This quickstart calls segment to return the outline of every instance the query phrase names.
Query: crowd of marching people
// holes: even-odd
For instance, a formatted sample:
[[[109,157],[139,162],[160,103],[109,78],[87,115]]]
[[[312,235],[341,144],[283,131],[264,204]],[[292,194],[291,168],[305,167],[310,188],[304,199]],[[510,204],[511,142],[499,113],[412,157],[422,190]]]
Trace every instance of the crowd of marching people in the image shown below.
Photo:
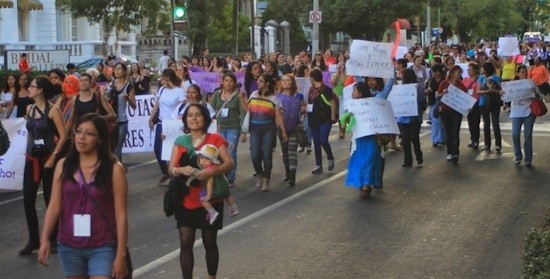
[[[403,168],[423,164],[424,159],[420,141],[421,124],[425,121],[430,125],[432,148],[446,147],[447,160],[458,165],[460,152],[460,131],[463,115],[440,101],[451,85],[476,99],[476,103],[465,117],[469,128],[469,148],[502,152],[500,117],[507,113],[511,120],[515,165],[533,166],[533,127],[536,118],[530,110],[531,98],[507,103],[502,103],[502,82],[521,79],[532,79],[541,96],[550,96],[549,76],[546,66],[550,61],[545,44],[521,44],[521,54],[513,57],[499,57],[494,44],[413,47],[402,57],[395,57],[395,78],[348,76],[345,69],[350,53],[346,51],[334,55],[331,49],[311,53],[303,51],[296,55],[269,53],[257,59],[249,51],[240,57],[211,56],[207,48],[200,56],[173,59],[167,52],[158,60],[160,77],[156,81],[143,62],[128,64],[111,55],[106,61],[81,73],[76,72],[73,65],[67,65],[67,70],[53,69],[45,76],[29,77],[32,66],[22,63],[19,75],[8,75],[0,101],[4,118],[26,117],[28,137],[23,193],[30,240],[18,254],[27,256],[39,248],[39,262],[46,264],[49,253],[59,252],[65,276],[90,275],[123,278],[129,273],[123,261],[127,255],[127,185],[122,150],[128,131],[127,107],[136,108],[136,95],[155,93],[156,98],[149,122],[150,128],[155,130],[154,150],[161,173],[159,185],[178,176],[185,177],[187,185],[175,213],[181,244],[181,265],[184,278],[192,278],[195,231],[201,228],[209,276],[215,278],[218,263],[217,230],[222,229],[224,201],[228,202],[230,217],[239,213],[231,191],[236,185],[247,187],[236,182],[238,144],[248,141],[257,189],[263,192],[270,191],[272,183],[273,153],[279,139],[285,171],[283,180],[290,186],[297,186],[298,153],[314,153],[315,163],[311,175],[334,170],[336,161],[328,136],[336,125],[339,138],[344,139],[353,126],[353,116],[344,109],[343,91],[346,86],[353,86],[351,98],[387,98],[395,84],[415,84],[418,107],[418,115],[396,118],[401,135],[372,135],[354,139],[345,185],[358,189],[361,200],[369,198],[373,188],[383,188],[384,154],[389,148],[403,152]],[[168,162],[162,159],[163,122],[169,119],[182,120],[184,134],[176,139]],[[220,77],[219,89],[207,93],[192,79],[195,72],[217,72]],[[40,183],[43,187],[47,210],[43,232],[40,238],[35,202]],[[310,78],[309,92],[300,92],[295,78]],[[323,72],[331,72],[330,86],[323,79]],[[244,81],[241,85],[235,77],[244,74]],[[523,148],[520,139],[522,126],[524,131]]]

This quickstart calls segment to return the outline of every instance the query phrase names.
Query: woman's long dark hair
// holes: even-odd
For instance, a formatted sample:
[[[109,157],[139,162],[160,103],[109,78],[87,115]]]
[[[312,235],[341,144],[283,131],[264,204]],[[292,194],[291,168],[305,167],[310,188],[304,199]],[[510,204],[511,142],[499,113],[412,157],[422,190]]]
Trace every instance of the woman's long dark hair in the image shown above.
[[[9,85],[8,84],[8,80],[10,77],[14,77],[15,80],[14,85],[13,87],[17,94],[18,90],[17,89],[18,77],[14,74],[9,74],[7,75],[6,76],[4,82],[5,87],[4,92],[9,92],[11,89]]]
[[[415,83],[417,82],[417,78],[415,73],[414,70],[407,68],[408,69],[404,69],[402,73],[402,84],[410,84]]]
[[[97,146],[98,156],[97,169],[95,177],[95,185],[100,188],[112,188],[113,164],[117,162],[117,160],[111,151],[110,146],[110,137],[108,131],[106,120],[100,115],[96,113],[89,113],[82,116],[78,121],[76,127],[78,127],[85,122],[92,122],[98,133],[98,138],[99,140]],[[74,179],[74,175],[80,167],[80,153],[76,150],[76,146],[73,145],[65,159],[61,176],[62,181],[67,181],[69,180],[75,183],[78,182]]]
[[[277,81],[275,79],[272,75],[265,73],[261,75],[261,76],[264,80],[266,84],[267,89],[266,89],[264,97],[270,96],[274,94],[275,94],[275,89]]]
[[[256,65],[260,66],[261,69],[261,64],[257,61],[252,61],[247,65],[245,73],[245,77],[244,82],[245,90],[248,96],[253,92],[250,92],[250,86],[252,82],[256,82],[256,80],[253,75],[252,72],[252,68]]]
[[[354,85],[357,90],[361,95],[361,98],[364,98],[373,97],[367,83],[361,81],[356,83]]]
[[[167,68],[163,70],[162,75],[163,77],[167,77],[174,85],[178,87],[181,86],[182,82],[183,81],[179,78],[174,70],[170,68]]]
[[[16,92],[13,97],[13,101],[16,105],[19,99],[20,99],[19,94],[18,94],[21,89],[21,84],[20,86],[19,80],[23,75],[27,76],[27,83],[25,87],[25,89],[29,89],[27,88],[29,87],[31,82],[30,75],[26,73],[21,73],[17,76],[16,80],[15,85]]]
[[[188,107],[185,110],[182,116],[182,120],[184,127],[183,129],[184,133],[190,133],[190,130],[186,122],[189,110],[192,107],[197,107],[200,111],[204,119],[204,126],[202,130],[205,135],[207,132],[209,127],[212,122],[212,117],[211,119],[210,113],[207,107],[206,106],[199,103],[189,103]]]

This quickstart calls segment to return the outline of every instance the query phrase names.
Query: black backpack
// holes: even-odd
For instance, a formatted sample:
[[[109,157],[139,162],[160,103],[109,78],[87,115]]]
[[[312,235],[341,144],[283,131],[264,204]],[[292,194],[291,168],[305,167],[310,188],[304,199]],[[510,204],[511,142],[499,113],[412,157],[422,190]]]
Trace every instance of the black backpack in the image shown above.
[[[8,150],[10,146],[10,143],[9,136],[6,129],[4,127],[2,123],[0,121],[0,156],[4,155]]]

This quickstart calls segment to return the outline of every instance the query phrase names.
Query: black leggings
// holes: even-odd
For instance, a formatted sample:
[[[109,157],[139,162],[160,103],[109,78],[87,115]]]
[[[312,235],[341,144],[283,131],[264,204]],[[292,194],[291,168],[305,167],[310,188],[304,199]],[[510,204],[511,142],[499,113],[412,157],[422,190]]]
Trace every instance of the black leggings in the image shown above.
[[[23,182],[23,199],[26,218],[29,234],[29,242],[33,244],[39,244],[39,224],[36,207],[36,202],[39,183],[34,182],[34,166],[32,161],[27,160],[25,166]],[[55,168],[44,168],[44,162],[39,162],[40,175],[39,179],[42,181],[43,194],[45,200],[46,208],[49,204],[51,193],[54,169]],[[55,230],[52,234],[50,239],[54,241],[57,237],[57,225]]]
[[[195,240],[195,235],[196,229],[188,227],[179,227],[180,241],[180,263],[183,276],[184,279],[193,279],[193,269],[194,263],[193,248]],[[215,276],[217,273],[219,258],[219,253],[217,243],[217,229],[202,229],[202,239],[206,254],[206,261],[208,273],[211,276]]]

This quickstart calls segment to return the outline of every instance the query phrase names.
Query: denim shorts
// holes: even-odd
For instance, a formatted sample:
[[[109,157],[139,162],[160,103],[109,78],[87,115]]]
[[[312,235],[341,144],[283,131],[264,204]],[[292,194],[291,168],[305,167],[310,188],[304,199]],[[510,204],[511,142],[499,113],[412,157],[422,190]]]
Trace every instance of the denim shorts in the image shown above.
[[[110,278],[112,275],[112,268],[116,254],[116,247],[114,244],[95,248],[82,248],[84,249],[75,248],[59,243],[58,246],[58,253],[63,270],[65,276],[80,276],[84,275],[91,276],[105,276]]]

